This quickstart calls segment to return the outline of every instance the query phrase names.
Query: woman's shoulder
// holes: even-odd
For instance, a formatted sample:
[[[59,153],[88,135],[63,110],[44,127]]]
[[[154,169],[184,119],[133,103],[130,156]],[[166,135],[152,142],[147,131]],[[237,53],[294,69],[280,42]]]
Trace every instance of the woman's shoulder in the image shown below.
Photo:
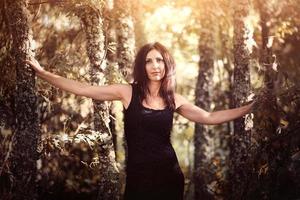
[[[123,106],[126,108],[129,106],[132,96],[133,90],[133,85],[131,84],[115,84],[115,86],[119,89],[117,90],[121,93]]]
[[[176,108],[175,110],[177,110],[184,104],[188,103],[187,99],[180,94],[176,93],[175,92],[174,96]]]
[[[126,95],[126,96],[129,95],[130,97],[132,90],[132,85],[130,84],[114,84],[114,85],[117,89],[119,92],[123,94],[123,96]]]

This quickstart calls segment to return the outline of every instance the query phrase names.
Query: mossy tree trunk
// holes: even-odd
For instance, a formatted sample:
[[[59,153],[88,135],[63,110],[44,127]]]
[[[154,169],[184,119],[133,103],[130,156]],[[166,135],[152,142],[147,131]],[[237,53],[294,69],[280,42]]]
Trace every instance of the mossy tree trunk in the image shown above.
[[[36,187],[36,179],[37,169],[36,162],[39,156],[37,149],[38,143],[40,136],[37,108],[37,98],[35,88],[35,75],[33,71],[23,60],[28,59],[32,56],[31,47],[31,39],[29,23],[29,14],[27,8],[28,2],[23,0],[6,0],[6,14],[9,25],[8,27],[13,39],[12,47],[13,55],[16,65],[16,78],[15,101],[16,118],[12,149],[10,160],[10,168],[13,177],[12,190],[12,199],[32,200],[37,198]]]
[[[112,136],[109,127],[109,108],[107,103],[93,100],[94,110],[94,127],[95,131],[99,132],[99,158],[101,175],[99,187],[99,191],[97,199],[104,200],[119,199],[119,173],[115,159],[115,153],[113,145]],[[82,6],[77,14],[82,22],[86,36],[86,46],[88,55],[90,62],[90,83],[94,85],[105,85],[107,82],[107,73],[105,55],[106,57],[105,48],[105,39],[103,29],[103,22],[100,9],[88,5],[86,6]]]

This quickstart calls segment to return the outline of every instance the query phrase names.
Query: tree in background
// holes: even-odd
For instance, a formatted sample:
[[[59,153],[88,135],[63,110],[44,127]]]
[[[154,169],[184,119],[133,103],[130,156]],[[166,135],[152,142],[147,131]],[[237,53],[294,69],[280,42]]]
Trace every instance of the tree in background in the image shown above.
[[[278,49],[278,41],[275,37],[281,30],[279,21],[273,19],[280,18],[285,24],[284,14],[283,10],[290,10],[287,19],[296,17],[294,11],[288,7],[294,7],[292,1],[287,4],[280,2],[275,2],[256,0],[254,3],[260,19],[260,28],[258,32],[258,39],[260,46],[258,53],[263,80],[263,88],[259,97],[259,103],[255,109],[254,132],[252,140],[255,141],[252,150],[252,156],[251,161],[256,169],[251,178],[251,187],[249,187],[247,197],[249,199],[296,199],[299,194],[299,182],[296,181],[300,175],[292,171],[298,168],[294,163],[299,158],[295,159],[298,151],[299,153],[299,139],[293,130],[297,123],[292,122],[298,118],[293,111],[292,105],[299,108],[299,94],[294,93],[293,85],[296,83],[292,80],[293,76],[288,69],[291,65],[287,63],[285,59],[278,61],[278,57],[284,53],[284,47],[274,54],[273,47]],[[287,124],[291,123],[294,124],[287,128]],[[294,58],[290,57],[286,60],[294,60]],[[287,39],[283,36],[282,40]],[[286,116],[294,116],[290,118]],[[289,102],[284,102],[288,99]]]
[[[225,90],[225,94],[227,101],[227,108],[233,108],[233,101],[232,97],[233,85],[233,53],[232,55],[233,49],[233,44],[232,46],[233,39],[231,36],[231,29],[233,21],[233,13],[232,9],[231,2],[227,1],[222,1],[218,4],[221,10],[221,11],[217,19],[219,22],[219,30],[220,44],[221,46],[219,47],[220,51],[220,56],[223,62],[224,67],[224,71],[226,71],[228,77],[224,76],[226,84],[224,85],[228,85],[227,90]],[[228,133],[233,132],[232,121],[227,124]],[[221,86],[225,87],[224,86],[223,81]],[[221,102],[224,103],[226,102]]]
[[[260,111],[259,113],[256,113],[255,130],[260,136],[256,136],[256,140],[260,143],[260,147],[257,151],[256,156],[252,155],[254,156],[253,162],[258,170],[267,163],[271,166],[273,165],[272,169],[269,171],[268,176],[269,181],[262,184],[256,183],[259,188],[257,187],[255,192],[250,190],[249,194],[252,195],[251,193],[258,195],[253,198],[264,198],[265,195],[272,199],[272,191],[276,186],[277,183],[276,178],[276,170],[272,170],[279,167],[271,163],[275,163],[272,153],[274,152],[266,151],[268,155],[265,158],[260,155],[265,155],[263,152],[266,146],[263,138],[272,138],[277,135],[276,130],[279,125],[280,115],[277,103],[275,86],[275,82],[277,75],[276,69],[274,68],[276,64],[275,56],[272,51],[273,38],[270,34],[270,30],[274,24],[271,21],[271,15],[273,8],[273,4],[268,1],[257,0],[255,3],[259,14],[260,19],[261,35],[261,44],[259,50],[259,57],[260,65],[264,72],[263,76],[264,80],[263,91],[262,91],[264,98],[261,98],[259,107]]]
[[[109,126],[109,108],[106,102],[102,102],[93,100],[94,114],[94,129],[99,134],[98,145],[99,161],[101,176],[99,186],[99,191],[97,199],[105,200],[118,199],[119,197],[119,189],[118,185],[119,173],[118,169],[116,165],[115,156],[113,145],[112,137]],[[87,42],[86,46],[87,52],[90,62],[90,83],[93,85],[103,85],[107,84],[107,73],[105,56],[105,40],[103,28],[103,22],[101,13],[101,2],[98,2],[100,5],[96,6],[90,5],[83,5],[76,8],[76,13],[83,23]]]
[[[116,43],[117,41],[116,50],[117,50],[116,54],[118,66],[118,69],[123,80],[128,83],[131,82],[132,77],[131,76],[132,72],[132,68],[135,54],[135,47],[136,49],[135,42],[136,38],[135,37],[135,30],[134,23],[132,15],[132,5],[135,3],[140,4],[140,2],[133,2],[129,0],[114,0],[116,23]],[[125,150],[125,161],[127,158],[127,144],[124,139],[123,145]]]
[[[9,197],[10,188],[9,171],[10,171],[8,163],[11,151],[13,130],[15,125],[15,105],[14,100],[16,77],[16,71],[15,64],[12,53],[12,36],[8,28],[9,23],[6,14],[5,5],[5,1],[0,1],[0,8],[1,12],[0,19],[1,22],[0,29],[0,76],[1,74],[0,83],[0,139],[1,143],[0,148],[0,181],[0,197],[5,199]]]
[[[135,41],[134,28],[133,19],[131,15],[131,4],[132,2],[128,0],[115,0],[114,3],[116,15],[116,20],[117,48],[117,60],[119,68],[120,71],[126,81],[129,82],[131,78],[130,78],[133,60],[134,60],[135,48]]]
[[[39,123],[37,109],[37,98],[35,88],[35,76],[29,66],[25,65],[24,60],[29,58],[33,55],[31,51],[32,45],[32,41],[29,23],[29,14],[27,9],[28,1],[16,1],[6,0],[6,10],[5,14],[8,22],[8,28],[12,37],[13,42],[12,45],[13,58],[16,63],[16,74],[15,105],[16,114],[15,119],[15,128],[13,138],[12,151],[10,157],[10,170],[12,174],[12,199],[25,199],[32,200],[37,198],[36,187],[37,161],[39,157],[38,148],[38,142],[40,139]]]
[[[213,34],[215,29],[213,21],[214,21],[214,16],[211,8],[215,1],[199,1],[200,17],[200,21],[201,27],[199,35],[199,53],[200,57],[199,66],[199,72],[197,80],[195,95],[196,101],[196,105],[208,111],[212,110],[211,109],[211,94],[213,79],[214,55],[214,38]],[[210,129],[208,126],[204,126],[198,123],[195,124],[194,144],[195,148],[194,157],[194,183],[195,199],[211,199],[212,197],[208,190],[208,185],[210,180],[209,174],[211,174],[210,170],[210,166],[211,160],[209,156],[207,151],[208,141],[213,137]]]
[[[7,17],[5,13],[6,12],[5,7],[5,1],[0,1],[0,9],[2,14],[0,16],[0,21],[2,22],[0,28],[0,66],[0,72],[1,76],[0,83],[0,90],[2,91],[0,95],[0,124],[7,128],[13,126],[14,122],[14,115],[13,110],[14,112],[13,98],[15,86],[15,64],[11,54],[12,40],[10,32],[8,28],[8,21]],[[5,158],[0,158],[2,160]],[[4,152],[6,151],[1,151]],[[1,176],[1,171],[0,174]]]
[[[245,102],[250,93],[250,71],[249,67],[250,61],[250,52],[247,46],[247,41],[251,39],[249,34],[250,32],[246,24],[246,19],[249,14],[249,0],[239,0],[234,2],[233,6],[234,12],[233,20],[234,32],[234,38],[233,43],[234,47],[233,51],[234,59],[234,68],[233,97],[234,107],[240,107],[244,101]],[[250,129],[251,125],[251,120],[246,120],[247,118],[243,117],[238,119],[234,120],[234,132],[231,143],[230,156],[230,180],[229,199],[242,199],[246,192],[249,184],[248,179],[251,167],[248,162],[249,156],[250,139],[251,135]]]
[[[143,5],[143,2],[138,0],[132,0],[131,7],[132,7],[131,10],[132,15],[134,24],[135,40],[136,49],[138,49],[148,42],[147,41],[147,40],[145,32],[143,16],[145,9]]]

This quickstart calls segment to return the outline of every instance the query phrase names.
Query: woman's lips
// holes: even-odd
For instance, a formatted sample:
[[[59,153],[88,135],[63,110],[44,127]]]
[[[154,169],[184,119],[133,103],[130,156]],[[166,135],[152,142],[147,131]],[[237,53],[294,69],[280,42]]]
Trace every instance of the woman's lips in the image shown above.
[[[160,72],[154,72],[151,74],[156,75],[160,75]]]

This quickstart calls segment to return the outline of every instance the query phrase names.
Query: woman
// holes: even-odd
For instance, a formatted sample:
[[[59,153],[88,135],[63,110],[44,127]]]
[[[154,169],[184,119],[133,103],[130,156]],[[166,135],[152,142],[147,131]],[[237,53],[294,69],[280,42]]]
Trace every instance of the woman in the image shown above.
[[[215,112],[208,112],[190,103],[182,96],[175,92],[175,64],[173,58],[164,46],[157,42],[147,44],[140,49],[135,59],[133,75],[134,80],[132,84],[118,84],[103,86],[94,86],[85,84],[64,78],[46,71],[42,68],[36,60],[25,61],[32,66],[38,76],[57,87],[75,94],[92,98],[98,100],[118,100],[122,102],[125,110],[124,120],[125,128],[125,135],[128,147],[127,176],[125,194],[125,199],[154,200],[160,199],[169,200],[176,200],[183,199],[184,178],[173,148],[170,142],[170,132],[172,127],[173,113],[175,112],[192,121],[204,124],[218,124],[232,120],[242,116],[249,112],[253,103],[243,107]]]

